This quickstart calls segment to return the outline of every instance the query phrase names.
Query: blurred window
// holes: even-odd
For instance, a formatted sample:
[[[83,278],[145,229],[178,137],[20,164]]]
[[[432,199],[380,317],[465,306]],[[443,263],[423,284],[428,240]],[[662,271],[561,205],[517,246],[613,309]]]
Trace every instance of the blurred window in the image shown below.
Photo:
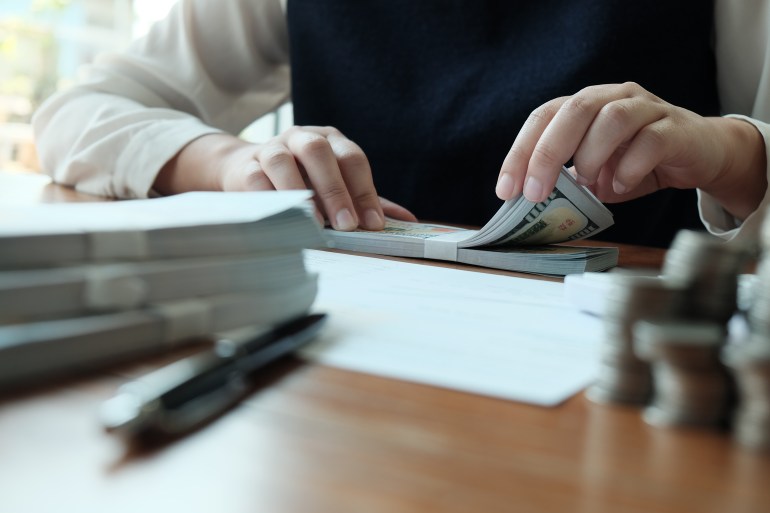
[[[145,35],[153,23],[165,17],[177,0],[0,0],[0,170],[40,171],[29,122],[36,108],[53,93],[74,83],[81,69],[100,53],[118,50],[128,45],[132,39]],[[290,104],[255,121],[240,135],[246,140],[261,141],[284,130],[292,124],[293,112]]]
[[[83,65],[91,62],[98,53],[120,49],[128,44],[132,38],[144,34],[154,22],[164,16],[177,0],[2,0],[0,7],[0,169],[36,171],[38,167],[29,123],[33,112],[45,99],[56,91],[72,84]]]

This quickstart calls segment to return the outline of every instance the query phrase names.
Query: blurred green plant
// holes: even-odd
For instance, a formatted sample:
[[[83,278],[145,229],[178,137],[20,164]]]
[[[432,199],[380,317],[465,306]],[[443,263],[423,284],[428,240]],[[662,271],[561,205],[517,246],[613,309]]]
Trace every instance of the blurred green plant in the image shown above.
[[[31,114],[41,102],[56,90],[58,81],[57,65],[58,52],[53,32],[53,23],[57,16],[61,14],[72,4],[72,0],[31,0],[28,4],[28,15],[0,18],[0,121],[28,122]],[[38,17],[43,13],[50,22],[42,23]]]
[[[73,0],[32,0],[31,5],[31,12],[41,12],[55,10],[61,10],[71,5]]]

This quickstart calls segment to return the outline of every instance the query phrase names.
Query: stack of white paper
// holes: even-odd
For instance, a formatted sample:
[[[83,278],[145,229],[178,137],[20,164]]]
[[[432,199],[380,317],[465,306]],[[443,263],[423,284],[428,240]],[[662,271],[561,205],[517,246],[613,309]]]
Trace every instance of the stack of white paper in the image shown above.
[[[258,324],[274,324],[306,313],[316,295],[316,277],[305,269],[301,248],[325,246],[325,239],[310,210],[309,191],[236,193],[190,193],[161,199],[77,204],[56,204],[0,208],[0,388],[124,359],[218,332]]]

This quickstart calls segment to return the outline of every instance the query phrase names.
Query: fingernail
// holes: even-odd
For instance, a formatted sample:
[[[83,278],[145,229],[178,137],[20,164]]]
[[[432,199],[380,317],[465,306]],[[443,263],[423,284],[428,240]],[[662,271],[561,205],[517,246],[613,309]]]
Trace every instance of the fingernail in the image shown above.
[[[514,182],[511,176],[507,173],[503,173],[500,177],[497,183],[496,188],[496,194],[500,199],[507,200],[512,198],[514,194]]]
[[[586,178],[578,174],[575,177],[576,182],[582,186],[586,186],[590,184],[590,181]]]
[[[613,180],[613,189],[616,194],[623,194],[627,191],[627,187],[621,183],[616,180]]]
[[[372,230],[381,230],[384,226],[384,220],[380,214],[374,209],[367,209],[364,214],[365,228]]]
[[[351,213],[349,209],[343,208],[336,213],[335,220],[335,229],[343,231],[349,231],[355,229],[357,226],[357,222]]]
[[[537,202],[541,201],[541,199],[543,188],[541,182],[536,178],[532,176],[529,176],[526,181],[524,187],[523,192],[526,199],[533,202]]]

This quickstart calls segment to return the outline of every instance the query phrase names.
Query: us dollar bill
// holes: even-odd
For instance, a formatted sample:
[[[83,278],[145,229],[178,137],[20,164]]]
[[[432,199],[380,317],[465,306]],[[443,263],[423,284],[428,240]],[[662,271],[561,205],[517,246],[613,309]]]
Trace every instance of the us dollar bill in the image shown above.
[[[461,244],[480,245],[501,245],[510,246],[551,244],[586,238],[594,235],[614,224],[612,214],[590,191],[576,182],[565,168],[562,169],[554,189],[545,201],[536,203],[530,202],[522,196],[506,202],[486,225],[472,238]]]

